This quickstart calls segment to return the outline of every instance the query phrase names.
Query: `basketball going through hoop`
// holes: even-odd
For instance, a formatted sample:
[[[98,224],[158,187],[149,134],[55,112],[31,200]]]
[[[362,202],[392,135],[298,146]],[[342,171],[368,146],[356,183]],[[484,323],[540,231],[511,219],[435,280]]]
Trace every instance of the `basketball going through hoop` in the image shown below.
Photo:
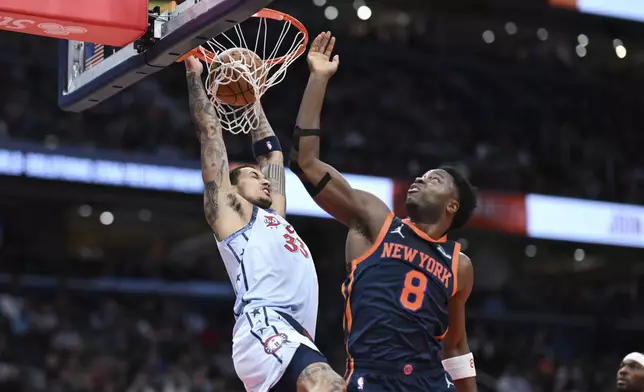
[[[226,73],[225,78],[230,81],[226,83],[222,83],[217,86],[209,86],[209,91],[216,91],[216,98],[220,101],[231,106],[243,106],[255,102],[258,93],[254,86],[265,84],[265,76],[262,70],[263,65],[262,59],[255,53],[247,49],[239,48],[234,48],[225,51],[218,55],[218,61],[224,65],[221,71]],[[217,79],[214,75],[210,77],[211,84]],[[218,72],[214,68],[211,72]],[[248,81],[257,81],[257,83],[252,83]]]
[[[229,31],[207,41],[206,45],[197,47],[178,59],[178,63],[191,55],[200,59],[206,63],[208,70],[206,81],[206,89],[219,116],[222,128],[233,133],[247,133],[259,124],[259,107],[256,103],[269,88],[281,82],[284,78],[290,64],[303,54],[308,43],[308,32],[302,23],[288,14],[266,8],[255,13],[251,19],[234,27],[235,37]],[[247,41],[246,37],[251,31],[255,32],[253,39]],[[292,40],[289,45],[283,44],[288,40]],[[250,48],[247,42],[254,43]]]

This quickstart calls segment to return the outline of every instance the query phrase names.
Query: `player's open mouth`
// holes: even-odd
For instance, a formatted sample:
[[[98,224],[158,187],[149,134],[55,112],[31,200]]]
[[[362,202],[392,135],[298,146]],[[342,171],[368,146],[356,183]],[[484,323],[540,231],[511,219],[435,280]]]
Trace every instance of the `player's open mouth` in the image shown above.
[[[415,193],[419,191],[421,191],[420,190],[417,184],[412,184],[409,189],[408,192],[408,194]]]
[[[270,196],[271,195],[270,188],[263,188],[262,191],[268,196]]]

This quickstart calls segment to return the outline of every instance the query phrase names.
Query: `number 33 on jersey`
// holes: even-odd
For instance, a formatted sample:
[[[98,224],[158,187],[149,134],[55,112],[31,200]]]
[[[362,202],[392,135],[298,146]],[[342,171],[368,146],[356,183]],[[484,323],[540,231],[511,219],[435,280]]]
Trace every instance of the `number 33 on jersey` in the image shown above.
[[[239,314],[248,301],[261,299],[274,306],[284,302],[297,303],[295,296],[302,295],[317,304],[317,278],[311,254],[307,246],[294,229],[286,220],[272,211],[254,207],[250,223],[218,244],[219,249],[230,279],[238,299],[235,306],[235,313]],[[309,284],[313,290],[307,289],[306,293],[297,292],[305,284]]]
[[[266,215],[264,218],[264,224],[269,228],[283,228],[286,232],[282,235],[286,242],[284,246],[285,249],[292,253],[300,252],[305,258],[309,258],[310,254],[306,245],[299,237],[292,226],[285,221],[280,219],[277,215]]]
[[[299,251],[305,258],[309,258],[310,254],[307,248],[305,243],[297,236],[297,234],[291,225],[287,225],[285,228],[286,232],[283,236],[287,242],[284,246],[288,251],[294,253]]]

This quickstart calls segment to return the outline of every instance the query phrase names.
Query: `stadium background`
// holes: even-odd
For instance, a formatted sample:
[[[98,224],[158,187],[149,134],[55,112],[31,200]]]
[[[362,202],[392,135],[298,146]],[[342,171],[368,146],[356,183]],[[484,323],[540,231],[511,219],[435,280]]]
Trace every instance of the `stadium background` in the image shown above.
[[[324,116],[326,159],[342,171],[391,179],[384,188],[399,215],[405,215],[400,196],[414,175],[443,162],[459,165],[482,190],[481,204],[471,225],[455,235],[475,264],[476,285],[468,310],[468,338],[478,361],[480,391],[613,391],[617,366],[624,353],[643,349],[644,209],[631,204],[644,200],[642,65],[644,54],[639,41],[644,27],[638,23],[553,9],[538,1],[375,2],[368,2],[373,15],[365,22],[356,16],[357,2],[330,0],[320,6],[307,1],[279,0],[273,6],[301,18],[311,32],[333,29],[343,64],[330,86]],[[158,179],[198,171],[198,147],[188,113],[183,69],[177,66],[151,77],[85,113],[64,113],[56,106],[56,41],[0,31],[0,227],[0,389],[10,391],[241,391],[230,362],[231,290],[203,216],[194,181],[168,183]],[[320,278],[321,301],[317,341],[338,371],[343,372],[340,285],[344,276],[344,228],[331,220],[308,216],[317,212],[304,203],[290,219],[314,253]],[[286,80],[267,94],[263,104],[286,149],[307,75],[304,59],[294,64]],[[80,169],[99,160],[134,164],[148,174],[126,181]],[[226,137],[231,162],[252,161],[249,137]],[[583,203],[583,199],[623,204]],[[295,193],[292,204],[307,196]],[[537,195],[565,196],[558,200]]]

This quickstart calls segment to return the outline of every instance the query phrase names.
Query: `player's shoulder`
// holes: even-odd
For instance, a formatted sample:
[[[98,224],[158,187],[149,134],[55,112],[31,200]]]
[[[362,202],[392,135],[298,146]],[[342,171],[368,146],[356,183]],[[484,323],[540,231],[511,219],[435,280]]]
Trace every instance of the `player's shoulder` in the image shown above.
[[[278,212],[271,208],[265,208],[267,209],[262,209],[265,213],[281,216]]]
[[[359,248],[363,247],[366,249],[357,251],[358,254],[364,253],[370,247],[381,242],[384,238],[386,231],[389,227],[394,216],[391,210],[380,198],[369,192],[357,189],[353,190],[354,200],[358,209],[358,212],[349,223],[349,227],[348,240]]]
[[[457,290],[464,293],[466,298],[467,298],[472,289],[474,276],[472,262],[469,256],[461,252],[459,256],[457,271],[452,271],[457,275],[457,279],[458,285]]]
[[[355,191],[358,196],[360,201],[367,205],[371,207],[384,207],[388,211],[390,211],[389,207],[378,197],[372,193],[367,191],[356,189]]]
[[[361,190],[356,190],[356,192],[360,206],[363,212],[362,216],[366,217],[368,221],[367,223],[371,226],[375,225],[381,227],[385,225],[385,223],[390,222],[394,215],[392,211],[382,199],[369,192]]]
[[[458,273],[459,277],[463,275],[471,275],[473,271],[473,266],[471,258],[461,251],[458,256],[458,258],[457,271],[453,272]]]
[[[471,258],[464,253],[460,251],[459,256],[459,267],[463,266],[465,268],[473,268],[472,262]]]

